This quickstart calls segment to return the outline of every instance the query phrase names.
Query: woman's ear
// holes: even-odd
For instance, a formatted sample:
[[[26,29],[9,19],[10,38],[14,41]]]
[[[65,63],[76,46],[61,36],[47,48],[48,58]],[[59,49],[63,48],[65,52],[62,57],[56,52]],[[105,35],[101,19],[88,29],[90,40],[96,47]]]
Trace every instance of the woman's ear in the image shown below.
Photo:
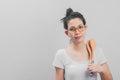
[[[88,26],[86,24],[85,27],[87,31]]]
[[[67,30],[65,30],[65,33],[68,37],[69,39],[70,37]]]
[[[68,32],[69,31],[65,30],[65,33],[68,37]]]

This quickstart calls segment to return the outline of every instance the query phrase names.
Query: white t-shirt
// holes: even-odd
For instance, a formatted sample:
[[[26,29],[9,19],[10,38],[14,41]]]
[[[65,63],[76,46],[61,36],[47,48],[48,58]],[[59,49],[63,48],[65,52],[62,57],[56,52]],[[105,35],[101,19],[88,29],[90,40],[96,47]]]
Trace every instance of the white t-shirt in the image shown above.
[[[91,78],[90,74],[91,73],[89,73],[87,68],[89,63],[91,62],[87,61],[78,61],[80,62],[72,60],[67,53],[65,49],[59,49],[55,55],[55,57],[52,65],[55,67],[61,68],[65,70],[65,74],[64,76],[65,80],[100,80],[100,75],[98,73],[93,75]],[[107,62],[107,60],[104,55],[103,50],[100,48],[96,47],[94,53],[94,64],[100,65],[106,62]]]

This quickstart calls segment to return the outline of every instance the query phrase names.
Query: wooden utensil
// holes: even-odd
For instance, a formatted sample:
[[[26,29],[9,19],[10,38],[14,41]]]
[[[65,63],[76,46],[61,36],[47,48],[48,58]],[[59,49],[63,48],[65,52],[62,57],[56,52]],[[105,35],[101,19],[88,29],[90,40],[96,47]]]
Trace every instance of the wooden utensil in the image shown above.
[[[91,39],[87,41],[86,45],[89,56],[90,63],[93,64],[94,62],[94,52],[96,45],[96,43],[94,39]],[[94,75],[92,74],[94,73],[90,73],[90,76]]]

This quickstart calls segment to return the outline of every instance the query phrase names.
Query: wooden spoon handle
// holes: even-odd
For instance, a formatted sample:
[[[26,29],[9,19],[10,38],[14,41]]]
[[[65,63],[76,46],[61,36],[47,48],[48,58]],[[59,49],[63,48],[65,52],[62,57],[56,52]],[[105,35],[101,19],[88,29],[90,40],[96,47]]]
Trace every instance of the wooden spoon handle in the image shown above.
[[[94,61],[94,52],[96,45],[96,43],[94,39],[92,39],[90,40],[91,52],[91,61]]]
[[[90,40],[88,40],[86,44],[86,47],[89,55],[89,59],[91,62],[91,51],[90,44]]]

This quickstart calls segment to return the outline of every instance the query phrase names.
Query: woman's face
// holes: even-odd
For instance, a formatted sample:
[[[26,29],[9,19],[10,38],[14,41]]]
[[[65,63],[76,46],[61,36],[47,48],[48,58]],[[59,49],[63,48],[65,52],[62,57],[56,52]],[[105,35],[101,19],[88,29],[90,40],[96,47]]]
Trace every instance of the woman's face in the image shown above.
[[[78,43],[84,41],[85,34],[87,29],[87,26],[83,24],[82,20],[79,18],[73,18],[75,19],[71,19],[68,23],[68,30],[65,31],[65,32],[68,36],[69,37],[71,38],[72,42],[77,42]]]

